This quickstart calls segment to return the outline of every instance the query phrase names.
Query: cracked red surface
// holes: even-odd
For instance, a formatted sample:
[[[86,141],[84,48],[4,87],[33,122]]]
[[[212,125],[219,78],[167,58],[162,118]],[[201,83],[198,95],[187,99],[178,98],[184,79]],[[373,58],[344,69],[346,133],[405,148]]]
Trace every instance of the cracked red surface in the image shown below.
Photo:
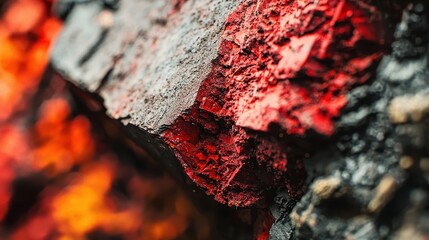
[[[293,1],[267,0],[249,0],[243,2],[227,19],[217,58],[208,77],[202,84],[192,110],[182,115],[164,134],[165,139],[176,153],[190,178],[221,202],[236,206],[247,206],[263,203],[268,190],[278,187],[287,188],[292,195],[298,195],[306,174],[300,161],[309,153],[294,147],[311,133],[330,137],[335,131],[335,120],[347,102],[347,94],[350,89],[369,80],[383,52],[385,37],[381,11],[370,1],[327,1],[297,0]]]

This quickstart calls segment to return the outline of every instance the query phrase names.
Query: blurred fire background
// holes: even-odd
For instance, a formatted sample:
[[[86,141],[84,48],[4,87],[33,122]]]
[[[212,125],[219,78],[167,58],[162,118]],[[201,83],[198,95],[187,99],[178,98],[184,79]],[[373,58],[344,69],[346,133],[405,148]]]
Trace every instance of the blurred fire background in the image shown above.
[[[0,6],[0,239],[30,240],[43,239],[166,239],[238,239],[237,234],[245,238],[233,217],[232,212],[212,202],[194,201],[191,190],[185,189],[170,176],[151,164],[147,154],[120,135],[118,130],[108,123],[91,120],[74,99],[69,86],[57,75],[49,70],[49,49],[61,27],[61,22],[52,15],[53,0],[2,0]]]

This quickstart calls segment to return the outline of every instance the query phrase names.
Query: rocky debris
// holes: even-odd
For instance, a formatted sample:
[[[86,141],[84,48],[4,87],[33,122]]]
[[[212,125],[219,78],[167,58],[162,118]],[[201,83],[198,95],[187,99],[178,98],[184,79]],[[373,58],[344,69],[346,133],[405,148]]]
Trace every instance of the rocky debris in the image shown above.
[[[333,196],[335,193],[336,197],[343,195],[340,191],[340,193],[336,193],[339,188],[340,190],[340,188],[342,181],[340,178],[336,177],[333,177],[325,179],[320,179],[314,182],[312,186],[312,192],[320,199],[327,199]]]
[[[415,122],[420,122],[422,119],[428,117],[426,116],[429,112],[429,93],[427,94],[405,95],[394,98],[391,102],[388,109],[389,116],[392,123],[399,124],[405,123],[410,121]]]
[[[298,202],[289,215],[290,205],[277,205],[276,211],[283,211],[282,215],[277,218],[271,230],[271,239],[286,239],[279,232],[287,232],[292,239],[425,239],[429,236],[428,213],[428,188],[429,184],[426,165],[428,153],[428,118],[427,114],[429,70],[427,64],[429,40],[428,5],[425,1],[415,1],[407,6],[396,30],[391,54],[384,57],[378,69],[378,76],[369,84],[363,85],[349,92],[348,102],[337,124],[338,132],[326,149],[306,161],[306,167],[309,173],[309,190]],[[285,224],[284,219],[291,219],[292,225],[288,220]]]
[[[376,189],[372,199],[371,200],[368,205],[368,211],[372,213],[376,213],[380,212],[383,207],[389,202],[397,189],[398,184],[397,183],[394,177],[392,176],[387,175],[382,179]]]

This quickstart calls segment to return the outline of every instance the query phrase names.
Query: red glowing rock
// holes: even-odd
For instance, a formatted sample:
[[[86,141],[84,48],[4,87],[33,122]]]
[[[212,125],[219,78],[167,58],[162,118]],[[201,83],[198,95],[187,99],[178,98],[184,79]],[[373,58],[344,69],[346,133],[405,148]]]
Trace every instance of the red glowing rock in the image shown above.
[[[104,29],[93,22],[100,12],[100,6],[94,3],[79,7],[70,16],[68,24],[58,41],[53,56],[54,66],[77,85],[101,96],[110,116],[123,122],[141,144],[151,149],[158,146],[158,153],[166,153],[157,138],[168,144],[190,178],[218,201],[233,206],[247,206],[263,203],[270,191],[279,188],[287,188],[291,195],[299,195],[306,176],[301,159],[309,156],[317,145],[310,136],[328,137],[335,133],[335,120],[347,102],[347,94],[350,89],[369,80],[384,50],[385,40],[383,10],[372,0],[287,0],[260,0],[226,1],[222,0],[174,1],[161,0],[156,2],[136,0],[122,2],[111,28]],[[92,25],[81,26],[82,21],[89,21]]]
[[[184,114],[163,135],[171,148],[175,150],[187,173],[197,184],[203,187],[219,201],[233,205],[252,205],[263,199],[266,189],[273,185],[286,186],[293,193],[297,194],[302,179],[291,179],[287,171],[292,171],[302,178],[303,174],[298,155],[291,160],[288,153],[296,150],[288,150],[288,141],[281,139],[289,135],[305,135],[310,129],[327,136],[334,134],[336,119],[347,102],[346,94],[353,86],[366,82],[370,76],[370,70],[381,57],[384,41],[381,14],[375,7],[361,1],[276,1],[245,1],[227,19],[217,59],[208,78],[203,82],[198,93],[197,100],[190,113]],[[279,130],[271,131],[275,125]],[[273,132],[284,136],[278,137]]]

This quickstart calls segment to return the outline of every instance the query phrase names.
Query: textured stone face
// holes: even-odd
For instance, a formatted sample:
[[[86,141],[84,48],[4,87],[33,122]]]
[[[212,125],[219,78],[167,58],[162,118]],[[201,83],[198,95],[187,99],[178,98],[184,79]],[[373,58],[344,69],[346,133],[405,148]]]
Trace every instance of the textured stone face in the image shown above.
[[[113,14],[112,26],[100,26],[100,6],[93,4],[78,7],[73,11],[66,28],[53,52],[53,61],[57,69],[74,83],[102,96],[109,115],[156,137],[168,144],[190,178],[218,201],[233,206],[247,206],[264,203],[268,193],[276,188],[285,188],[294,196],[299,196],[305,177],[302,161],[318,148],[317,142],[335,133],[335,120],[347,102],[347,93],[356,86],[369,80],[384,50],[385,38],[382,10],[370,1],[255,0],[233,1],[216,0],[160,1],[122,1],[119,11]]]
[[[384,41],[383,24],[380,11],[376,8],[361,1],[260,1],[245,1],[228,17],[216,61],[209,76],[202,84],[192,111],[181,116],[163,136],[176,152],[192,179],[205,188],[219,201],[234,205],[252,205],[264,199],[265,191],[275,185],[285,187],[293,194],[299,194],[304,174],[300,161],[315,149],[303,149],[297,142],[304,143],[309,132],[316,132],[320,135],[331,136],[335,130],[335,119],[347,102],[346,93],[356,85],[365,83],[371,76],[383,51]]]
[[[121,1],[118,11],[111,13],[112,26],[105,26],[103,19],[106,11],[98,2],[78,5],[69,16],[65,29],[59,37],[52,55],[52,61],[58,70],[77,85],[92,92],[96,92],[103,97],[108,114],[114,118],[128,118],[131,123],[151,133],[159,133],[162,126],[171,124],[181,112],[186,111],[194,102],[200,84],[210,70],[211,61],[216,59],[223,27],[227,17],[240,2],[231,0],[227,1],[199,0],[187,1],[147,0]]]

